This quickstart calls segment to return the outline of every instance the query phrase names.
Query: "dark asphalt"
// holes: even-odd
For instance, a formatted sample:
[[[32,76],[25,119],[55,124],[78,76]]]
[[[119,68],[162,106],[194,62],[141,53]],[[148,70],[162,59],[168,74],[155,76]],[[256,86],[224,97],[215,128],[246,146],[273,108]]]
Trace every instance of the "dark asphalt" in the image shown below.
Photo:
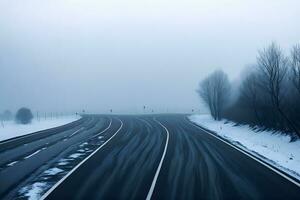
[[[0,168],[0,194],[8,193],[16,185],[30,175],[44,163],[56,157],[62,151],[67,151],[66,147],[71,146],[75,148],[78,143],[88,139],[90,140],[100,131],[105,129],[109,123],[109,119],[113,119],[111,126],[107,131],[107,143],[70,175],[49,194],[45,199],[145,199],[151,193],[151,199],[288,199],[300,199],[300,188],[291,182],[249,157],[191,124],[184,115],[114,116],[97,116],[87,116],[73,127],[71,126],[66,130],[37,139],[33,138],[27,145],[19,145],[2,152],[0,143]],[[167,128],[169,135],[169,140],[166,153],[154,188],[153,193],[149,191],[163,154],[167,139],[167,133],[163,126]],[[45,147],[45,143],[52,144],[42,151],[24,161],[20,159],[29,153]],[[21,161],[12,167],[5,167],[9,161],[18,159]],[[62,139],[71,136],[69,144],[64,144]],[[73,135],[71,134],[82,127],[87,128]],[[18,175],[12,174],[19,169]],[[10,183],[9,187],[6,181]]]
[[[46,199],[145,199],[146,197],[162,153],[166,136],[162,129],[152,118],[130,117],[120,117],[124,125],[121,130],[112,140],[90,159],[86,162],[68,178],[64,182],[61,188],[60,186]],[[65,190],[70,191],[77,191],[76,193],[72,192],[64,192]]]
[[[82,119],[70,124],[61,127],[39,132],[5,141],[0,143],[0,199],[10,199],[15,196],[19,185],[25,185],[27,180],[31,178],[35,172],[42,168],[47,168],[47,165],[51,163],[55,160],[59,159],[60,155],[70,152],[77,148],[79,144],[90,139],[96,134],[107,127],[110,121],[108,117],[92,116],[84,116]],[[10,164],[16,162],[13,166]]]
[[[228,145],[194,126],[184,117],[180,116],[165,116],[158,119],[167,127],[170,133],[170,142],[166,158],[156,185],[152,198],[155,199],[299,199],[300,195],[300,188],[274,172]]]

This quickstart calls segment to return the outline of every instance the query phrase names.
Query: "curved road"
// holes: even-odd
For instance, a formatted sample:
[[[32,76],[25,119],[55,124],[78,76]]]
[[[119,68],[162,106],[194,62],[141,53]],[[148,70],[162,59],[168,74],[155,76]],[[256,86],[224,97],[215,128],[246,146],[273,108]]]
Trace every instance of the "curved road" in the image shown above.
[[[170,133],[170,143],[166,158],[156,185],[152,199],[298,199],[300,194],[300,188],[274,172],[228,145],[194,126],[183,116],[173,115],[175,116],[167,116],[159,118],[165,125],[168,129]]]
[[[186,119],[186,115],[157,115],[135,116],[110,116],[96,115],[94,116],[87,116],[75,126],[61,132],[54,133],[37,140],[33,139],[26,145],[19,145],[6,151],[1,151],[0,143],[0,165],[1,169],[0,174],[0,191],[5,199],[13,198],[15,193],[13,187],[18,186],[22,182],[26,182],[27,178],[35,175],[35,171],[45,165],[58,157],[70,147],[75,149],[84,141],[94,146],[92,153],[81,159],[81,163],[77,162],[77,166],[67,174],[44,195],[41,199],[300,199],[300,187],[251,158],[194,125]],[[10,177],[19,176],[12,174],[19,169],[23,178],[13,178],[10,188],[5,181],[10,181]],[[7,167],[7,163],[13,160],[18,160],[17,164]],[[31,170],[27,170],[31,164],[35,166]],[[31,157],[24,159],[29,152]],[[47,142],[51,146],[44,146]],[[67,140],[70,143],[64,144]],[[35,154],[39,149],[43,149]]]
[[[14,198],[18,190],[28,182],[40,171],[47,168],[49,166],[54,162],[58,160],[65,155],[76,150],[83,141],[89,140],[103,130],[109,125],[110,121],[109,117],[91,116],[86,116],[76,122],[57,128],[46,130],[5,141],[0,143],[0,199],[4,198],[9,199]],[[112,126],[116,123],[115,121]]]
[[[81,166],[49,195],[46,199],[145,199],[158,165],[163,149],[166,136],[161,127],[152,118],[132,117],[119,117],[124,125],[118,134],[103,148]],[[76,193],[72,192],[64,192],[67,191],[76,191]]]

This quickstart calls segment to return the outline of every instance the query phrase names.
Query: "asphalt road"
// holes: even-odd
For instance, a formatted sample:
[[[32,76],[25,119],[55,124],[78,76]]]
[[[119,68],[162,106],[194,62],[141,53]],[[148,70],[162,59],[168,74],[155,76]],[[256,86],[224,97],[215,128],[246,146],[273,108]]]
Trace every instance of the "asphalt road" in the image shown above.
[[[300,188],[296,185],[253,159],[212,136],[189,122],[184,115],[156,115],[134,116],[102,116],[87,116],[73,127],[65,128],[67,129],[37,140],[33,137],[27,145],[19,145],[2,152],[0,143],[0,168],[0,194],[5,198],[13,197],[13,188],[34,174],[35,170],[47,163],[71,147],[76,148],[83,140],[96,143],[94,151],[79,164],[42,197],[46,199],[300,199]],[[93,139],[104,131],[106,137],[101,143]],[[24,160],[28,152],[35,153],[38,148],[43,150]],[[18,160],[17,164],[7,167],[7,163],[13,160]],[[18,171],[18,175],[14,175],[13,171]],[[47,142],[51,146],[44,146]],[[13,182],[8,185],[6,181]]]
[[[51,164],[70,152],[75,151],[83,141],[89,141],[93,142],[96,135],[107,127],[111,119],[113,128],[115,121],[108,117],[96,116],[86,116],[79,120],[73,123],[56,128],[43,131],[4,141],[0,143],[0,199],[13,199],[17,196],[17,191],[34,177],[37,173],[43,169],[47,169]]]

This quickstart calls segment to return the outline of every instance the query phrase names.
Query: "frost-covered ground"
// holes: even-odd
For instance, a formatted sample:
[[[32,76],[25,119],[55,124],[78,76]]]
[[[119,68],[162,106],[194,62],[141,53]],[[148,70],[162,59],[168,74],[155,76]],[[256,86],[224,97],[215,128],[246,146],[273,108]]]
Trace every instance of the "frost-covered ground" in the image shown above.
[[[3,122],[4,128],[0,123],[0,141],[4,140],[23,135],[31,133],[38,131],[47,129],[67,124],[74,121],[79,119],[81,117],[79,116],[67,116],[63,117],[48,119],[40,119],[40,121],[34,119],[31,124],[24,125],[20,124],[16,124],[15,121],[5,121]]]
[[[94,145],[95,143],[90,144],[90,146],[88,142],[84,142],[78,146],[80,148],[75,151],[70,152],[70,154],[60,159],[53,164],[47,169],[33,179],[28,184],[24,186],[18,191],[18,195],[15,199],[20,199],[37,200],[41,198],[43,194],[44,194],[56,183],[61,179],[70,171],[81,161],[92,152],[95,150],[93,149],[98,147]],[[103,144],[105,142],[101,139],[99,145]]]
[[[300,140],[290,143],[290,137],[285,135],[278,132],[270,131],[261,131],[257,132],[252,129],[246,125],[242,125],[236,126],[236,124],[232,122],[224,121],[226,120],[218,121],[214,121],[210,115],[193,115],[189,117],[190,121],[215,132],[219,135],[228,140],[232,143],[241,147],[251,153],[256,155],[263,159],[267,162],[283,170],[299,180],[300,180]]]

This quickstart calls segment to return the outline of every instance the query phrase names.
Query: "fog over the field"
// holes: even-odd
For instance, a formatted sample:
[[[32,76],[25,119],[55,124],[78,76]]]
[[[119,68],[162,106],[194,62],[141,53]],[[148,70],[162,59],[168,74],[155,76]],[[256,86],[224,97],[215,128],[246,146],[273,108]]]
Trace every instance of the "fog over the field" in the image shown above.
[[[258,50],[275,40],[285,51],[299,41],[300,35],[300,0],[254,0],[250,1],[240,0],[153,0],[149,1],[135,0],[93,0],[25,0],[0,0],[0,111],[8,108],[14,111],[21,106],[27,106],[36,111],[75,111],[83,108],[90,112],[107,112],[111,107],[115,112],[130,113],[141,112],[143,104],[157,112],[189,112],[192,108],[202,109],[199,98],[195,92],[200,80],[215,69],[221,68],[227,72],[232,80],[237,79],[244,67],[255,61]]]

